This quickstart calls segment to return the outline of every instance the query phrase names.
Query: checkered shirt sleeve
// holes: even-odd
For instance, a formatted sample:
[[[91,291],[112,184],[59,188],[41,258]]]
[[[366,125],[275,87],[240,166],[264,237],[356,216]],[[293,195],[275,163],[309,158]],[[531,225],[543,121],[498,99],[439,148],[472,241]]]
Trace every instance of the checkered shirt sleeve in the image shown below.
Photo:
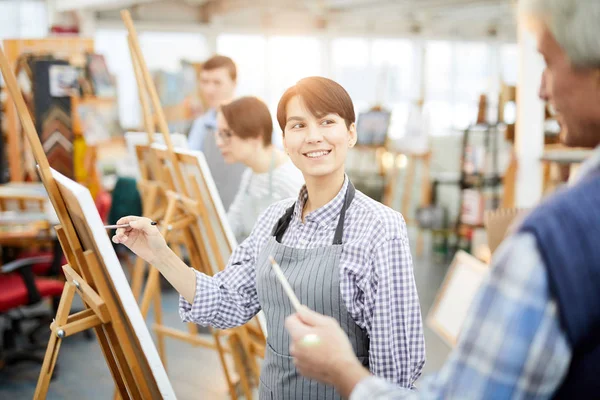
[[[529,234],[519,234],[502,245],[488,275],[474,300],[462,330],[458,344],[439,373],[424,379],[418,392],[399,388],[383,379],[372,377],[363,380],[354,389],[350,400],[367,399],[381,400],[404,399],[546,399],[551,398],[568,371],[572,353],[560,324],[555,301],[550,297],[545,269],[533,236]]]

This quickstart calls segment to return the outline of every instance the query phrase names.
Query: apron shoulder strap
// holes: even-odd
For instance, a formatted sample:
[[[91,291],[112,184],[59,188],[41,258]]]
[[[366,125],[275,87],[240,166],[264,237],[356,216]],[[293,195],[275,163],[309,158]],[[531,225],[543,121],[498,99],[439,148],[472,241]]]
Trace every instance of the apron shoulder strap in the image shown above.
[[[274,227],[272,231],[272,236],[275,236],[276,240],[280,243],[283,236],[288,227],[295,208],[296,202],[290,207],[288,208],[283,215],[277,222]]]
[[[345,215],[347,210],[355,197],[355,188],[351,181],[349,182],[342,209],[340,212],[339,218],[334,237],[333,245],[341,245],[343,237]],[[281,218],[277,222],[272,231],[272,235],[280,244],[282,238],[290,223],[296,204],[295,202],[291,207],[289,207]]]
[[[344,227],[344,223],[346,211],[349,207],[354,198],[355,194],[355,188],[353,184],[349,180],[348,185],[347,192],[345,197],[343,206],[340,212],[339,218],[334,237],[333,245],[341,245],[342,243]]]

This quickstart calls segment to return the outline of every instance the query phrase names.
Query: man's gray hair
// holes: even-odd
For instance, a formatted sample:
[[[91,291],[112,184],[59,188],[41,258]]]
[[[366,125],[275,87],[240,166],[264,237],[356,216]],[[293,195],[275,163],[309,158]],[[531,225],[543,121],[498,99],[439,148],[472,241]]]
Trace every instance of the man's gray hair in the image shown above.
[[[536,20],[545,24],[559,44],[565,51],[573,64],[580,67],[600,67],[600,0],[519,0],[519,13],[521,17]]]

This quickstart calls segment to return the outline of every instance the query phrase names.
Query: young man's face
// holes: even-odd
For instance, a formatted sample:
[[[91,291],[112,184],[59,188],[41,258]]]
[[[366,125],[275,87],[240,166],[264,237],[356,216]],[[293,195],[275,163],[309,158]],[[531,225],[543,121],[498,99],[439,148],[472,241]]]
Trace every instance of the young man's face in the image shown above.
[[[204,98],[206,101],[209,108],[216,108],[232,99],[234,95],[236,85],[235,81],[231,79],[229,72],[226,68],[216,68],[218,69],[206,70],[201,71],[200,76],[200,89]]]
[[[566,53],[556,40],[552,34],[545,26],[541,26],[536,31],[539,52],[544,58],[546,65],[541,82],[539,95],[541,99],[550,103],[555,113],[555,117],[561,126],[563,133],[561,139],[568,146],[586,147],[591,148],[600,144],[600,70],[592,68],[580,68],[574,67]]]

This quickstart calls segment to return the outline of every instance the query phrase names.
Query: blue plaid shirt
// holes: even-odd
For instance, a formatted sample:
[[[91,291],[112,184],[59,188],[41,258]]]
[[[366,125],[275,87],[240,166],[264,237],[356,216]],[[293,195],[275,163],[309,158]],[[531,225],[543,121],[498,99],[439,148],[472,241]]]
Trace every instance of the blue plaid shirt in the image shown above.
[[[572,354],[566,335],[560,324],[556,301],[550,296],[546,269],[538,250],[534,236],[528,233],[520,233],[506,240],[498,249],[494,257],[491,269],[474,300],[461,332],[459,342],[438,374],[424,378],[418,392],[405,390],[376,377],[366,378],[355,387],[350,400],[369,399],[381,400],[404,399],[523,399],[551,399],[568,372]],[[600,146],[581,167],[575,183],[600,166]]]
[[[344,245],[340,260],[340,288],[344,303],[357,325],[366,330],[370,338],[370,368],[372,373],[385,378],[403,387],[411,388],[420,375],[425,359],[425,347],[419,301],[414,280],[412,262],[405,223],[401,215],[358,192],[346,213],[343,239]],[[234,250],[225,270],[212,277],[197,272],[196,291],[193,305],[180,298],[180,314],[184,322],[190,322],[222,328],[238,326],[250,320],[260,309],[256,288],[255,261],[271,233],[276,222],[295,199],[288,199],[271,205],[258,220],[250,236]],[[300,192],[291,222],[282,239],[282,244],[292,247],[307,249],[331,245],[349,181],[345,179],[344,185],[336,197],[326,205],[306,215],[304,224],[301,220],[302,210],[308,197],[305,186]]]
[[[366,399],[388,400],[395,399],[543,399],[550,398],[568,370],[571,357],[571,351],[559,323],[556,303],[550,298],[545,268],[537,250],[534,237],[530,234],[520,234],[508,240],[499,248],[492,267],[473,303],[463,326],[458,344],[441,370],[437,375],[425,377],[421,383],[419,392],[404,390],[378,378],[370,377],[360,382],[353,391],[351,400]]]

